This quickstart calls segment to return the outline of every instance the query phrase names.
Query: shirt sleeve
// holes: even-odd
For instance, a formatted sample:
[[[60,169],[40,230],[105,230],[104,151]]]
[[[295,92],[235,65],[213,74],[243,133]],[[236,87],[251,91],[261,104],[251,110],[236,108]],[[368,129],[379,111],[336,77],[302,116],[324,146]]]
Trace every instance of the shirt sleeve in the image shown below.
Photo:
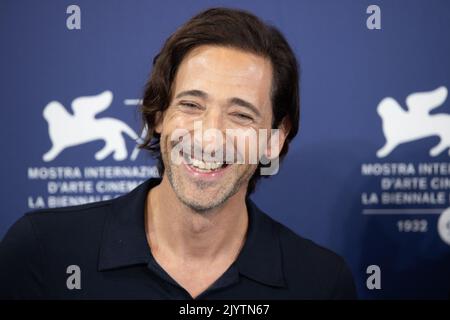
[[[16,222],[9,230],[3,239],[0,243],[0,299],[39,299],[43,297],[44,280],[43,277],[43,262],[42,249],[37,237],[30,217],[26,214]]]

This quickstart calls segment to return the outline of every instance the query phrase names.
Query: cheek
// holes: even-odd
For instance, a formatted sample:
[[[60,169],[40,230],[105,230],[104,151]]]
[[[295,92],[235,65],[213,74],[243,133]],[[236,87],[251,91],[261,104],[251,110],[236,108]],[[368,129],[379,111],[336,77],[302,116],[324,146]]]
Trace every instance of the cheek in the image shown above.
[[[189,131],[193,129],[194,127],[194,122],[198,120],[199,120],[198,117],[193,116],[184,114],[185,113],[175,111],[174,113],[168,114],[164,121],[164,134],[166,135],[170,135],[174,130],[179,129],[184,129]]]
[[[270,145],[270,141],[269,137],[271,133],[271,129],[265,128],[253,128],[248,130],[253,133],[242,136],[239,143],[235,143],[235,149],[241,156],[245,157],[245,163],[249,165],[258,165],[260,158],[265,154],[266,150]]]
[[[187,120],[186,117],[183,117],[175,115],[167,115],[163,122],[163,129],[161,133],[161,150],[167,152],[170,148],[171,140],[184,135],[190,130],[190,121]]]

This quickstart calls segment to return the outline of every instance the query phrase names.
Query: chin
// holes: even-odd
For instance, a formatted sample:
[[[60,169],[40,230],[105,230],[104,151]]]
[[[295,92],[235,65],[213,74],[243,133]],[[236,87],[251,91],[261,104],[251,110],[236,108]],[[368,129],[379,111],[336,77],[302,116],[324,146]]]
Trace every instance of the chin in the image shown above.
[[[227,199],[219,199],[211,200],[209,201],[204,199],[192,198],[180,196],[178,196],[181,202],[182,202],[188,207],[194,211],[198,213],[206,213],[211,211],[221,206],[226,200]]]

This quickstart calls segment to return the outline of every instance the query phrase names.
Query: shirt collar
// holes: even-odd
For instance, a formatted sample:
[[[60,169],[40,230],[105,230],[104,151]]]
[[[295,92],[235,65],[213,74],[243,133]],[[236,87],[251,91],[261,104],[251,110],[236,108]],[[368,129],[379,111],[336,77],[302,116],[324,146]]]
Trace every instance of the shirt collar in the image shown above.
[[[146,181],[129,193],[113,200],[110,207],[111,211],[107,216],[100,249],[98,267],[100,271],[140,264],[147,264],[151,258],[151,252],[146,238],[144,213],[147,195],[150,189],[160,183],[160,179],[153,178]],[[236,261],[236,265],[241,274],[251,279],[267,285],[281,287],[285,286],[279,237],[276,224],[247,197],[247,207],[249,215],[249,225],[245,243]]]

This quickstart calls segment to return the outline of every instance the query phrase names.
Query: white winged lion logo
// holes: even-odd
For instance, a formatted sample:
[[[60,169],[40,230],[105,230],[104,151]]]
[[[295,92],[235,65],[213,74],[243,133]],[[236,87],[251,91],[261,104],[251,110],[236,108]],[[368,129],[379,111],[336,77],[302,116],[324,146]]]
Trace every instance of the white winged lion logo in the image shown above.
[[[107,109],[110,105],[113,99],[113,95],[111,91],[105,91],[97,95],[79,97],[73,100],[71,105],[73,114],[69,113],[62,104],[57,101],[52,101],[46,105],[42,114],[48,123],[49,136],[52,143],[51,149],[43,155],[43,160],[46,162],[52,161],[66,148],[97,140],[104,140],[105,146],[95,154],[95,160],[102,160],[112,154],[114,159],[118,161],[127,159],[128,154],[125,141],[122,133],[129,135],[132,139],[137,140],[138,136],[127,124],[119,120],[112,118],[94,118],[97,114]]]
[[[438,107],[443,104],[447,97],[448,92],[446,87],[442,86],[434,90],[427,92],[418,92],[409,95],[406,100],[407,110],[404,110],[395,99],[388,97],[384,98],[378,105],[377,110],[382,120],[383,131],[386,139],[385,145],[376,152],[379,158],[386,157],[400,144],[420,139],[431,136],[439,136],[440,142],[429,151],[430,156],[435,157],[450,147],[450,114],[440,113],[430,114],[430,111]]]

